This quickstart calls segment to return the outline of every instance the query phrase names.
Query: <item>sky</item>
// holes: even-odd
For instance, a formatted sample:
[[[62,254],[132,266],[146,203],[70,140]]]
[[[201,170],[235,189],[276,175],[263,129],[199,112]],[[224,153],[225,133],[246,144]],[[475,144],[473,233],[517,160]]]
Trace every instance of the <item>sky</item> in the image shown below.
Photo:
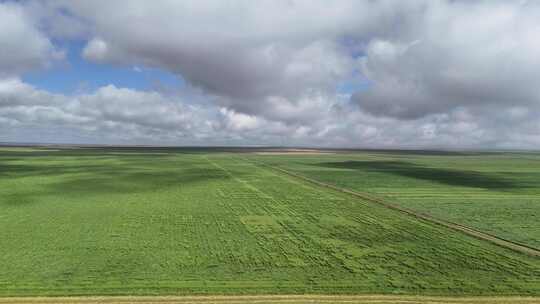
[[[96,0],[0,1],[0,142],[142,145],[209,146],[292,146],[360,148],[465,149],[539,149],[540,138],[540,1],[458,1],[416,0],[407,1],[315,0],[147,1],[143,0],[115,1]]]

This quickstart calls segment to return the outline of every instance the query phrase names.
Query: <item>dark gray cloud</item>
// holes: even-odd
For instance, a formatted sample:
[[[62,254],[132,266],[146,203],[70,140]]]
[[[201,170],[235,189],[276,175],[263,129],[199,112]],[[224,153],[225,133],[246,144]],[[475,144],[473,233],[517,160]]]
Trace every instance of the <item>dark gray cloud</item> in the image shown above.
[[[205,92],[218,96],[216,102],[242,112],[261,115],[261,109],[273,106],[269,100],[279,98],[293,103],[314,91],[325,92],[335,90],[336,85],[355,70],[355,60],[350,55],[351,50],[341,43],[345,40],[356,41],[380,31],[392,31],[392,19],[401,5],[384,1],[377,4],[359,1],[342,1],[329,5],[323,1],[232,1],[225,4],[219,1],[191,2],[163,2],[159,5],[146,1],[134,1],[126,3],[96,1],[92,2],[66,2],[65,8],[93,25],[93,36],[83,53],[85,58],[98,62],[132,64],[141,64],[166,69],[180,75],[193,85],[202,88]]]

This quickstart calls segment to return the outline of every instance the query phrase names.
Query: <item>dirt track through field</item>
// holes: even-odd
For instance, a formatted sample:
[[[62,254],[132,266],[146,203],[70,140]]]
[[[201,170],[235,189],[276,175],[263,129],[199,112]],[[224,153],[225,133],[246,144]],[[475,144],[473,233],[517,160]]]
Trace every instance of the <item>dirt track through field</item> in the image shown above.
[[[328,188],[355,196],[363,199],[367,201],[379,204],[389,208],[429,222],[444,226],[451,229],[458,231],[482,240],[488,241],[499,246],[506,248],[532,256],[540,257],[540,250],[529,246],[508,240],[480,231],[470,227],[436,218],[429,215],[401,207],[396,204],[387,201],[367,193],[359,192],[339,187],[312,179],[297,173],[289,171],[279,167],[269,165],[265,163],[257,162],[246,160],[254,164],[266,167],[303,180],[316,185]]]
[[[171,304],[175,303],[184,304],[219,304],[223,303],[238,304],[256,303],[259,304],[270,304],[274,303],[285,304],[297,304],[336,303],[359,304],[388,304],[392,303],[415,304],[463,304],[467,303],[476,304],[501,304],[505,303],[522,304],[533,304],[540,303],[540,299],[532,297],[451,297],[417,296],[373,295],[342,295],[253,295],[249,296],[137,296],[85,297],[35,297],[13,298],[0,298],[0,304],[21,304],[25,303],[42,304],[63,304],[96,303],[119,304],[135,303],[140,304]]]

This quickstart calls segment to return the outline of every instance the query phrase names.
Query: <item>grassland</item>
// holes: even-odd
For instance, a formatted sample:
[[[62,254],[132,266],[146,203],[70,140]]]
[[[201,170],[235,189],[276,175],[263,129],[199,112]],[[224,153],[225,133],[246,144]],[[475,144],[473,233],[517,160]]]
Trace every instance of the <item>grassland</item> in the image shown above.
[[[345,188],[373,194],[405,207],[443,219],[462,224],[514,241],[540,248],[540,171],[540,153],[477,153],[402,151],[361,152],[297,156],[289,155],[274,156],[268,155],[256,155],[257,160],[281,167],[311,178]]]
[[[427,222],[419,220],[345,194],[319,187],[243,160],[247,155],[183,149],[80,149],[48,151],[0,150],[0,296],[59,295],[172,295],[221,294],[399,294],[412,295],[540,295],[540,259],[517,253]],[[298,170],[312,166],[309,162],[321,156],[313,156],[292,159],[282,155],[284,163]],[[342,169],[325,165],[312,167],[337,172]],[[267,161],[277,161],[277,156],[264,156]],[[315,164],[337,162],[325,159]]]

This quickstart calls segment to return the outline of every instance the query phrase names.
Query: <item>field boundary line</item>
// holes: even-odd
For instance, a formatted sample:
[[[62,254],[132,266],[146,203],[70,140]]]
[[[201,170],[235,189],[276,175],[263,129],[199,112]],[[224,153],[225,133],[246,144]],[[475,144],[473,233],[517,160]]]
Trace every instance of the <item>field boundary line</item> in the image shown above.
[[[530,246],[506,239],[460,224],[440,219],[424,213],[417,212],[407,208],[402,207],[383,199],[367,193],[355,191],[319,181],[291,171],[279,167],[256,161],[246,160],[247,161],[257,165],[263,166],[303,180],[316,185],[328,188],[357,197],[361,198],[369,202],[376,203],[390,209],[442,226],[461,232],[481,240],[488,241],[496,245],[535,257],[540,257],[540,250],[531,246]]]

